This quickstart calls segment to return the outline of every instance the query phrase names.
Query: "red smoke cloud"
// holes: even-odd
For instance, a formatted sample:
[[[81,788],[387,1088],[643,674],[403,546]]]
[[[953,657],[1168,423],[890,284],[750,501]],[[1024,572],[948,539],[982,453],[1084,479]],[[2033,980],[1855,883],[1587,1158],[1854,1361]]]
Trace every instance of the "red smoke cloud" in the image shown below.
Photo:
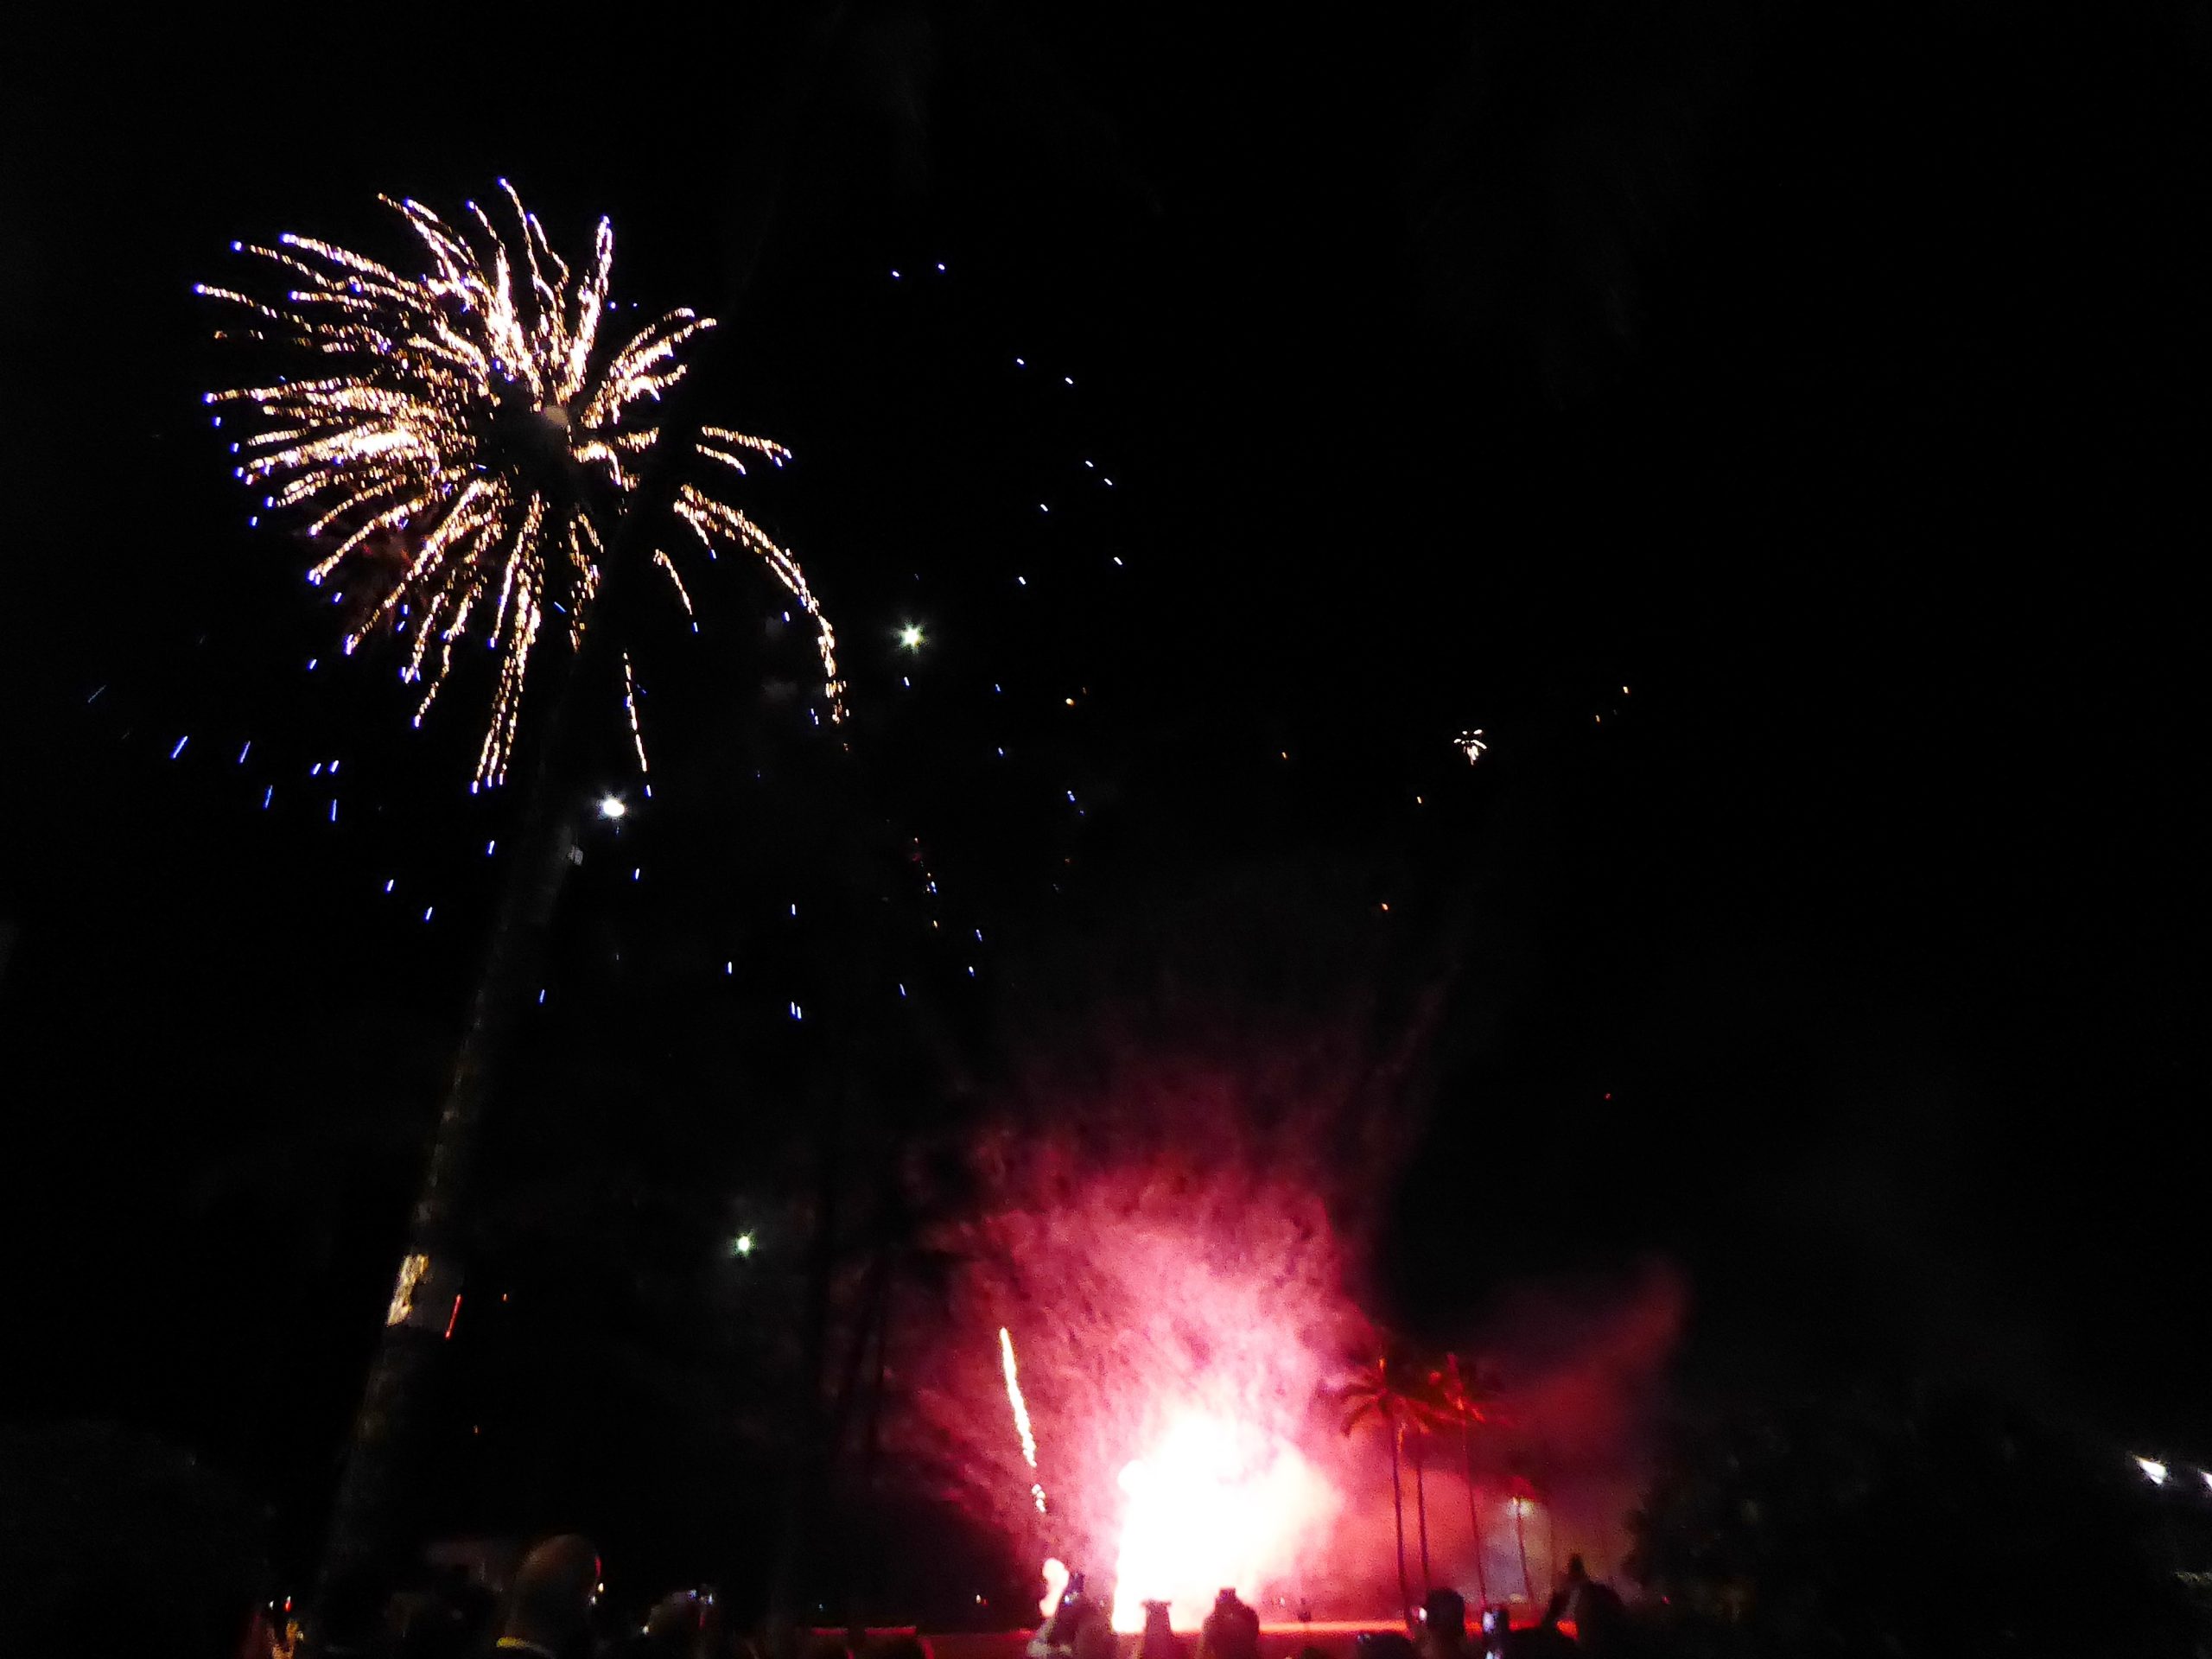
[[[1444,974],[1384,996],[1381,969],[1361,972],[1356,932],[1342,941],[1250,939],[1234,905],[1226,921],[1172,931],[1201,955],[1147,997],[1091,996],[1081,984],[1060,1007],[1028,1010],[1025,1062],[998,1090],[998,1124],[970,1149],[981,1200],[932,1242],[953,1265],[941,1323],[907,1375],[901,1441],[952,1502],[994,1519],[1022,1557],[1065,1560],[1104,1595],[1122,1567],[1120,1624],[1134,1623],[1135,1597],[1169,1599],[1185,1628],[1223,1584],[1234,1584],[1270,1618],[1394,1618],[1398,1601],[1387,1443],[1370,1431],[1348,1439],[1341,1390],[1353,1361],[1375,1353],[1380,1337],[1354,1297],[1368,1274],[1367,1219],[1394,1189],[1428,1074],[1425,1060],[1446,1002]],[[1426,1495],[1433,1579],[1498,1596],[1522,1589],[1521,1543],[1540,1599],[1568,1549],[1611,1563],[1640,1465],[1640,1430],[1681,1320],[1681,1287],[1655,1271],[1594,1297],[1520,1294],[1458,1349],[1503,1375],[1502,1426],[1480,1430],[1472,1448],[1483,1572],[1478,1575],[1460,1445],[1447,1434],[1415,1447],[1427,1478],[1405,1488],[1408,1571],[1420,1594],[1417,1497]],[[1030,1469],[1007,1399],[997,1333],[1003,1325],[1015,1345],[1038,1462]],[[1511,1536],[1509,1477],[1531,1481],[1540,1506]],[[1257,962],[1274,978],[1261,998],[1245,981]],[[1478,1182],[1498,1179],[1494,1169],[1467,1172],[1471,1221]]]

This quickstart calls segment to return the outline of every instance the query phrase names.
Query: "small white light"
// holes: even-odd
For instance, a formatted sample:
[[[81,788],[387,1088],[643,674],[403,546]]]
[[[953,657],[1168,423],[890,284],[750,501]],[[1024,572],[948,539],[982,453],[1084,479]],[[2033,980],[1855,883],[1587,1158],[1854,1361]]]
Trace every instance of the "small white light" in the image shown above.
[[[601,799],[598,809],[601,816],[607,820],[618,820],[623,817],[628,810],[626,803],[620,796],[609,794]]]
[[[2145,1476],[2155,1485],[2163,1485],[2168,1478],[2169,1471],[2167,1465],[2164,1463],[2150,1458],[2139,1457],[2134,1459]]]
[[[925,634],[923,628],[918,625],[907,624],[901,627],[899,635],[899,641],[901,646],[909,650],[918,650],[925,641]]]
[[[740,1257],[746,1257],[751,1255],[755,1245],[754,1235],[748,1231],[739,1234],[733,1241],[731,1248],[734,1255]]]

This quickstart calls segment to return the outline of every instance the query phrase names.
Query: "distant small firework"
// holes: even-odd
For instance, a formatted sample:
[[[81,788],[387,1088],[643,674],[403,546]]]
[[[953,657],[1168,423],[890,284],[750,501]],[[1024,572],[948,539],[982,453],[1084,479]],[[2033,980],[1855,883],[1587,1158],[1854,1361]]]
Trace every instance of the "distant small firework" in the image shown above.
[[[1459,749],[1471,766],[1476,763],[1489,747],[1482,728],[1475,728],[1464,732],[1453,740],[1454,746]]]
[[[404,219],[428,255],[429,270],[415,277],[331,244],[287,234],[273,248],[232,245],[275,268],[288,286],[275,300],[201,283],[196,291],[247,312],[249,325],[218,334],[314,355],[314,372],[207,394],[208,404],[246,404],[260,428],[238,445],[238,475],[276,509],[298,510],[308,537],[337,538],[308,577],[319,584],[343,568],[369,588],[367,613],[345,640],[349,653],[379,626],[415,632],[402,677],[423,687],[418,723],[452,668],[454,645],[476,626],[499,658],[497,682],[475,775],[479,785],[500,782],[513,749],[530,661],[550,605],[563,620],[570,649],[579,647],[601,589],[613,532],[663,433],[645,411],[688,372],[680,353],[715,322],[678,308],[609,350],[603,344],[613,235],[602,219],[587,270],[575,277],[506,181],[500,181],[519,229],[520,264],[487,214],[470,202],[474,229],[451,227],[417,201],[382,199]],[[677,486],[671,508],[709,552],[733,547],[759,556],[815,625],[832,721],[843,716],[832,632],[795,559],[730,502],[689,480]],[[775,442],[719,428],[701,428],[695,454],[742,474],[748,454],[781,465],[789,453]],[[650,555],[692,612],[677,562],[658,547]]]

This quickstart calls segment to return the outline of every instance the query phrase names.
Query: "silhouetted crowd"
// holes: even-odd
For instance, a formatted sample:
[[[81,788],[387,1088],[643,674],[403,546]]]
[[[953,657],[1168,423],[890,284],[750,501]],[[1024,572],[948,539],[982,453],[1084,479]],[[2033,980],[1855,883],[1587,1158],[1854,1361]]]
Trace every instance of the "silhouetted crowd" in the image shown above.
[[[1484,1609],[1480,1631],[1470,1632],[1465,1600],[1451,1588],[1433,1590],[1426,1601],[1417,1637],[1387,1630],[1358,1637],[1359,1659],[1546,1659],[1546,1656],[1584,1654],[1610,1657],[1630,1651],[1631,1631],[1622,1599],[1608,1586],[1590,1577],[1580,1555],[1570,1559],[1565,1580],[1535,1624],[1516,1630],[1504,1606]],[[1031,1639],[1025,1659],[1192,1659],[1183,1639],[1172,1627],[1166,1602],[1147,1601],[1143,1630],[1132,1645],[1112,1630],[1109,1610],[1085,1595],[1083,1577],[1074,1575],[1055,1611]],[[1261,1659],[1262,1624],[1257,1612],[1226,1587],[1200,1627],[1195,1659]],[[1330,1659],[1325,1649],[1307,1644],[1296,1659]]]
[[[502,1599],[458,1567],[394,1595],[335,1588],[322,1600],[315,1642],[304,1641],[297,1622],[260,1619],[247,1637],[239,1659],[931,1659],[926,1644],[911,1634],[870,1639],[857,1632],[841,1637],[800,1631],[773,1643],[729,1630],[713,1590],[694,1587],[667,1594],[621,1634],[607,1636],[601,1560],[589,1540],[567,1534],[543,1541],[526,1554]],[[1541,1659],[1583,1652],[1604,1658],[1629,1651],[1629,1627],[1620,1599],[1574,1559],[1540,1622],[1515,1630],[1504,1607],[1484,1609],[1478,1630],[1470,1630],[1465,1601],[1449,1588],[1428,1595],[1415,1637],[1387,1630],[1357,1637],[1358,1659]],[[1027,1645],[1026,1659],[1262,1659],[1261,1617],[1231,1589],[1223,1589],[1191,1644],[1173,1629],[1166,1602],[1146,1602],[1143,1630],[1132,1637],[1114,1630],[1109,1606],[1089,1597],[1084,1577],[1076,1573]],[[1324,1649],[1306,1644],[1296,1659],[1332,1659]]]
[[[713,1591],[691,1588],[671,1592],[653,1605],[636,1626],[611,1637],[604,1634],[602,1564],[588,1539],[565,1534],[542,1541],[525,1554],[504,1598],[496,1596],[461,1568],[391,1594],[340,1584],[324,1596],[311,1639],[295,1619],[259,1618],[245,1639],[240,1659],[301,1659],[311,1653],[326,1659],[760,1659],[753,1644],[726,1629]],[[871,1659],[924,1659],[917,1654],[871,1656]]]

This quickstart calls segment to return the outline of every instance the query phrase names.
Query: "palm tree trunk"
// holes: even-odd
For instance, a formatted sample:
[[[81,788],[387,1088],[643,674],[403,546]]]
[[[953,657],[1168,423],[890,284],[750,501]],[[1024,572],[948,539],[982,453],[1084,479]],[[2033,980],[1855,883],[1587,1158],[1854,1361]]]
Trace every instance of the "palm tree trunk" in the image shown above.
[[[470,1010],[439,1115],[402,1253],[399,1278],[357,1412],[317,1579],[317,1606],[333,1586],[384,1567],[388,1561],[410,1459],[419,1436],[425,1380],[443,1345],[447,1306],[456,1307],[463,1279],[464,1220],[499,1062],[522,1012],[537,997],[554,911],[574,861],[580,817],[569,754],[577,688],[588,676],[582,660],[569,664],[541,732],[513,857],[505,873]],[[309,1620],[309,1652],[319,1650],[323,1634]]]
[[[827,1402],[830,1319],[836,1282],[839,1221],[845,1177],[843,1134],[847,1086],[842,1078],[833,1088],[828,1109],[819,1112],[814,1224],[799,1373],[789,1406],[791,1433],[784,1473],[783,1527],[772,1567],[768,1599],[770,1630],[782,1635],[798,1627],[798,1577],[824,1501],[820,1488],[831,1464]]]
[[[1523,1576],[1525,1596],[1533,1607],[1534,1602],[1533,1584],[1529,1565],[1525,1540],[1525,1499],[1516,1497],[1513,1501],[1516,1548]]]
[[[1491,1603],[1487,1589],[1484,1534],[1480,1521],[1478,1492],[1474,1477],[1471,1452],[1471,1427],[1463,1421],[1463,1471],[1474,1547],[1478,1598],[1483,1607],[1487,1608]]]
[[[1421,1450],[1421,1436],[1415,1435],[1413,1445],[1414,1470],[1415,1480],[1420,1556],[1425,1600],[1433,1589],[1431,1565],[1425,1496],[1425,1466]]]
[[[1397,1575],[1401,1591],[1402,1612],[1409,1632],[1414,1624],[1405,1556],[1401,1469],[1401,1442],[1403,1430],[1395,1427],[1391,1438],[1391,1467],[1395,1535]]]

